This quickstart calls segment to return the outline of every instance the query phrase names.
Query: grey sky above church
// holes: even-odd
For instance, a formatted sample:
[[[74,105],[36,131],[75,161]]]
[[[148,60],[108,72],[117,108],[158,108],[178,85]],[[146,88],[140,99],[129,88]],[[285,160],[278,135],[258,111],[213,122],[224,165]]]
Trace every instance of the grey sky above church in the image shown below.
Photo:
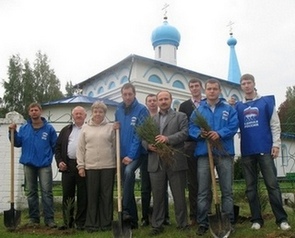
[[[280,1],[276,0],[206,0],[201,1],[191,0],[123,0],[98,1],[94,0],[0,0],[0,79],[7,79],[8,59],[15,54],[19,54],[22,59],[28,59],[32,64],[39,49],[49,57],[51,66],[62,83],[63,90],[66,82],[71,80],[75,84],[85,80],[123,59],[131,54],[135,54],[153,59],[154,53],[151,41],[151,35],[153,30],[162,24],[164,13],[163,7],[166,3],[170,5],[167,9],[168,22],[180,31],[181,39],[177,54],[177,65],[194,71],[224,79],[228,78],[229,54],[229,48],[227,44],[230,29],[229,22],[235,22],[231,26],[233,35],[237,40],[236,51],[241,73],[251,73],[255,76],[257,89],[260,94],[275,94],[278,105],[285,100],[286,87],[295,85],[295,0]],[[4,90],[1,86],[0,93],[2,98]]]

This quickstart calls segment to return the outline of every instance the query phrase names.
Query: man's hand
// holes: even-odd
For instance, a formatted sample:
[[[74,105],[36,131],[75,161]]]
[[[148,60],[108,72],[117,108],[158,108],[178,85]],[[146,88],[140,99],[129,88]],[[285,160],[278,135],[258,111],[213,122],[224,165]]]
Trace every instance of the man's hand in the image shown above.
[[[115,130],[120,129],[120,122],[117,121],[113,123],[113,129]]]
[[[272,147],[271,154],[271,156],[274,158],[272,159],[276,159],[279,155],[279,147]]]
[[[148,150],[153,152],[157,152],[157,149],[155,145],[153,144],[148,144]]]
[[[78,171],[80,177],[86,177],[85,169],[84,168],[80,168]]]
[[[163,135],[158,135],[155,137],[155,141],[158,143],[168,143],[168,137],[167,137]]]
[[[125,166],[126,165],[130,164],[133,160],[126,156],[126,157],[123,158],[122,162]]]
[[[209,131],[207,137],[209,140],[215,141],[220,139],[220,138],[219,134],[215,131]]]
[[[12,130],[16,130],[17,126],[15,123],[13,123],[9,125],[9,129]]]
[[[67,169],[67,164],[63,162],[60,162],[58,166],[59,170],[62,171],[66,171]]]

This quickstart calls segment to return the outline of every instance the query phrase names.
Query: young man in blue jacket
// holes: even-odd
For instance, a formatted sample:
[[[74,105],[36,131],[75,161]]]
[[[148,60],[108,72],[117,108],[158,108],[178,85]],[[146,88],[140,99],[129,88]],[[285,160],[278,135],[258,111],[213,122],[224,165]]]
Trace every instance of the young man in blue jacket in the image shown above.
[[[232,188],[233,178],[233,168],[234,142],[233,138],[238,129],[238,120],[236,110],[223,99],[219,97],[221,90],[220,82],[214,79],[209,79],[205,84],[205,89],[206,99],[203,100],[197,110],[192,113],[189,124],[189,133],[190,137],[197,141],[195,152],[197,159],[198,198],[197,201],[197,221],[199,225],[197,234],[201,236],[208,230],[209,226],[208,214],[210,206],[211,182],[207,145],[207,140],[216,142],[220,141],[223,149],[212,148],[214,164],[216,168],[222,193],[222,212],[229,214],[230,222],[234,224],[233,197],[233,192]],[[211,128],[211,131],[205,131],[196,124],[197,111],[204,117]]]
[[[121,91],[123,101],[119,104],[115,113],[115,121],[120,123],[120,156],[122,161],[123,181],[123,220],[130,222],[132,229],[138,229],[138,216],[137,207],[134,194],[135,177],[135,173],[136,169],[140,166],[142,157],[141,154],[148,153],[143,148],[140,140],[136,132],[136,126],[144,121],[149,115],[148,109],[144,105],[139,103],[136,98],[135,86],[130,83],[127,83],[122,86]]]
[[[258,230],[263,226],[264,222],[261,212],[261,208],[257,192],[258,176],[258,163],[267,189],[272,210],[276,219],[276,224],[283,230],[287,230],[292,229],[287,220],[287,215],[283,207],[281,192],[277,179],[277,173],[274,161],[279,155],[279,151],[281,143],[280,136],[281,131],[279,118],[275,106],[275,101],[274,96],[260,96],[255,89],[255,80],[253,75],[249,74],[244,74],[240,80],[241,88],[245,95],[244,100],[235,104],[236,110],[237,108],[241,137],[241,152],[242,156],[241,163],[246,183],[246,194],[248,199],[251,212],[251,220],[252,224],[251,229]]]
[[[38,226],[40,222],[39,198],[38,191],[38,179],[39,181],[42,200],[42,204],[44,216],[44,221],[45,225],[51,228],[55,228],[57,227],[54,221],[53,192],[52,194],[52,169],[51,165],[53,158],[57,136],[55,129],[47,122],[45,118],[41,117],[42,109],[38,103],[31,103],[28,108],[30,117],[25,124],[20,127],[19,132],[16,131],[16,124],[10,124],[9,129],[14,131],[14,146],[22,148],[20,163],[24,165],[24,172],[26,184],[28,191],[27,200],[28,198],[29,214],[29,226]]]

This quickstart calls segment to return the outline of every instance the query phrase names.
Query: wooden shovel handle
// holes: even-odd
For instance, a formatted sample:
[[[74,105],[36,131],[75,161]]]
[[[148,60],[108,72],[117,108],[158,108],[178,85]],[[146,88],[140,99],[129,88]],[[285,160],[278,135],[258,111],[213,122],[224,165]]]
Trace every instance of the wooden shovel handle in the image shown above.
[[[213,192],[213,196],[215,204],[215,205],[219,203],[218,198],[217,192],[216,179],[214,171],[214,164],[212,150],[210,142],[207,140],[206,139],[207,145],[208,154],[209,160],[210,169],[212,184]]]
[[[10,197],[11,203],[14,203],[14,129],[10,129],[10,133],[11,149],[11,176],[10,193]]]
[[[122,199],[121,184],[121,167],[120,150],[120,133],[119,129],[116,129],[116,155],[117,173],[117,184],[118,208],[118,212],[122,212],[122,204],[121,197]]]

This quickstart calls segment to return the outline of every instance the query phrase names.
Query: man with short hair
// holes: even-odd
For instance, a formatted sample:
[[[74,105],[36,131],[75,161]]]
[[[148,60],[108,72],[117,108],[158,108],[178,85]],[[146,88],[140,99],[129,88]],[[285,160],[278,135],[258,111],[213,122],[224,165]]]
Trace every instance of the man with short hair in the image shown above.
[[[277,178],[277,173],[274,161],[278,156],[281,143],[280,136],[281,131],[279,118],[275,106],[275,100],[274,96],[260,96],[255,89],[255,80],[253,75],[249,74],[244,74],[240,80],[241,88],[245,95],[244,100],[235,104],[238,114],[241,139],[241,152],[242,156],[241,163],[246,183],[246,192],[251,212],[251,220],[252,224],[251,229],[257,230],[261,228],[264,222],[261,213],[261,208],[259,200],[259,196],[257,191],[258,177],[258,164],[262,174],[268,193],[271,207],[276,219],[276,224],[283,230],[289,230],[291,228],[287,220],[287,215],[283,207],[281,192]]]
[[[46,119],[42,115],[42,109],[40,103],[31,103],[28,108],[30,118],[27,121],[27,123],[21,126],[18,132],[16,130],[16,124],[10,124],[9,129],[14,131],[14,147],[22,147],[21,156],[19,162],[24,165],[24,172],[27,190],[27,197],[29,209],[29,221],[28,226],[33,226],[31,227],[39,226],[41,214],[39,208],[38,181],[39,182],[41,194],[44,219],[45,225],[51,228],[56,228],[57,226],[54,221],[54,214],[53,193],[52,189],[53,185],[52,178],[52,169],[51,165],[53,158],[57,136],[56,132],[52,125],[48,123]]]
[[[187,138],[188,134],[188,121],[186,116],[184,113],[175,111],[171,109],[172,99],[171,93],[167,91],[160,91],[157,95],[157,102],[160,110],[153,118],[155,122],[159,127],[159,133],[155,138],[155,143],[165,143],[173,148],[173,154],[164,159],[159,156],[157,148],[154,144],[150,144],[146,145],[149,153],[148,160],[148,170],[150,177],[152,188],[153,202],[152,229],[150,235],[153,236],[161,234],[164,230],[163,223],[165,219],[165,197],[168,180],[172,192],[174,203],[177,226],[179,230],[188,230],[187,213],[187,209],[185,197],[186,177],[187,161],[183,152],[184,142]],[[165,163],[168,159],[172,163]]]
[[[194,156],[194,151],[196,146],[196,142],[192,138],[188,137],[188,138],[185,142],[184,152],[187,156],[188,165],[187,178],[189,197],[189,211],[190,211],[189,215],[191,222],[191,226],[196,225],[197,217],[197,196],[198,192],[197,187],[198,189],[197,172],[197,160]],[[192,78],[188,83],[189,89],[191,93],[191,98],[187,100],[180,104],[179,111],[184,113],[188,116],[188,122],[192,113],[199,105],[201,101],[202,97],[202,81],[196,78]]]
[[[87,195],[86,182],[85,177],[81,177],[78,172],[77,165],[76,151],[80,133],[82,127],[86,118],[87,114],[85,108],[80,106],[76,106],[72,111],[72,120],[73,122],[66,126],[61,130],[56,143],[55,158],[57,166],[62,174],[62,188],[63,196],[62,201],[63,219],[64,225],[58,229],[63,230],[75,227],[79,230],[83,230],[85,225],[87,204]],[[76,213],[74,217],[75,203],[75,198],[77,195],[77,200]]]
[[[141,162],[142,155],[147,153],[141,145],[141,141],[136,132],[136,126],[142,123],[149,115],[149,113],[147,109],[144,105],[139,103],[136,98],[136,93],[134,85],[130,83],[125,83],[121,89],[121,93],[123,101],[119,104],[115,113],[115,121],[120,123],[120,156],[122,161],[123,181],[123,220],[130,223],[132,229],[138,229],[138,218],[137,205],[135,199],[134,193],[135,177],[135,173],[136,169],[140,166]]]
[[[236,110],[223,99],[219,97],[221,93],[221,86],[219,81],[215,79],[208,79],[205,84],[205,89],[206,99],[203,100],[197,110],[192,113],[189,124],[189,136],[197,141],[194,155],[197,157],[197,170],[198,188],[197,221],[199,225],[197,232],[197,235],[201,236],[205,234],[209,227],[208,213],[211,205],[211,180],[207,142],[213,144],[220,143],[220,145],[212,148],[213,159],[218,175],[220,188],[222,195],[221,208],[223,213],[227,213],[232,225],[234,224],[233,197],[233,174],[234,142],[233,138],[238,129],[238,120]],[[198,115],[198,112],[207,122],[210,127],[211,131],[206,131],[202,126],[195,123]]]
[[[148,163],[148,156],[146,153],[144,156],[143,154],[142,162],[140,167],[141,183],[141,192],[142,214],[142,226],[147,226],[151,223],[149,217],[152,213],[152,208],[150,207],[151,197],[151,184],[149,174],[147,169]],[[151,117],[155,116],[158,112],[157,97],[155,94],[148,94],[145,99],[145,103],[149,111]],[[168,188],[168,183],[167,185],[165,199],[165,219],[163,223],[163,225],[169,225],[171,224],[169,218],[169,195],[167,190]]]

